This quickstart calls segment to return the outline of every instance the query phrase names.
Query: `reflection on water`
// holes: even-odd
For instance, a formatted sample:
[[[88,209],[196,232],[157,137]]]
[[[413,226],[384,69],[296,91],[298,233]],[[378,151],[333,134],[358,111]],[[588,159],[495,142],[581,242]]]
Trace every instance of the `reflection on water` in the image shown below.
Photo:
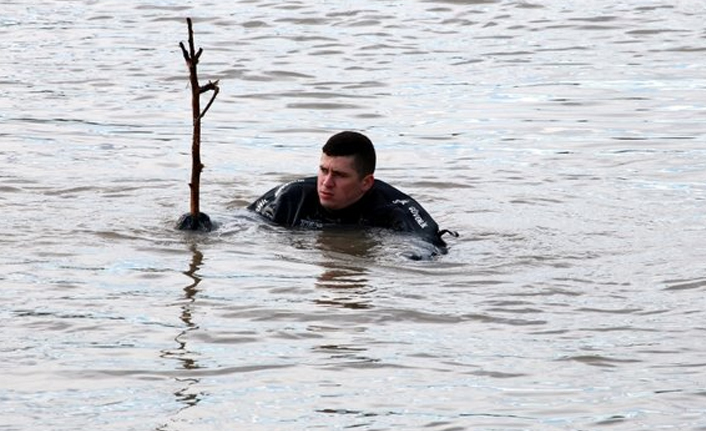
[[[183,296],[179,299],[180,307],[179,318],[183,324],[183,329],[174,339],[178,347],[161,351],[161,358],[177,360],[183,370],[195,370],[201,368],[197,359],[200,353],[189,349],[188,342],[188,334],[199,327],[193,320],[193,313],[196,306],[197,295],[199,291],[198,286],[202,280],[198,273],[203,263],[203,253],[199,251],[196,243],[192,243],[190,247],[192,258],[189,264],[189,269],[183,272],[191,281],[183,290]],[[183,409],[195,407],[202,399],[203,393],[193,391],[201,379],[192,377],[175,377],[182,387],[174,393],[177,401],[183,405]],[[160,429],[169,429],[165,427]]]
[[[201,280],[197,273],[203,261],[203,255],[197,248],[196,244],[192,244],[191,249],[193,256],[188,270],[183,273],[192,280],[183,290],[184,294],[180,300],[181,304],[180,308],[181,310],[179,317],[183,323],[185,328],[174,338],[178,345],[176,349],[164,351],[163,357],[174,359],[180,362],[181,366],[186,370],[200,368],[195,358],[198,354],[187,349],[187,335],[192,331],[198,328],[197,324],[193,322],[192,318],[196,300],[196,296],[199,291],[197,288]]]
[[[380,247],[384,245],[378,231],[374,230],[366,231],[362,231],[354,228],[348,229],[342,228],[340,229],[333,228],[323,230],[316,235],[316,242],[315,247],[322,252],[323,258],[335,261],[339,260],[340,256],[344,255],[356,260],[360,260],[364,261],[374,256]]]
[[[381,241],[372,234],[362,234],[356,231],[331,229],[320,232],[316,237],[316,248],[321,251],[321,260],[319,264],[323,272],[317,277],[316,286],[324,290],[321,298],[315,300],[316,304],[324,306],[363,309],[370,307],[370,296],[377,290],[369,285],[368,272],[365,266],[370,264],[377,248],[381,246]]]

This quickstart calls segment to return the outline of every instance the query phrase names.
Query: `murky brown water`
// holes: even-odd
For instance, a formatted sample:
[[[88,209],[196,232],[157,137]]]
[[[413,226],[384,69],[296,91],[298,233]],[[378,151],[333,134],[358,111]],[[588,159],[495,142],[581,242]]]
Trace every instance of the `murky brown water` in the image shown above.
[[[1,430],[8,430],[417,430],[706,430],[706,299],[706,151],[703,121],[706,117],[706,7],[699,2],[593,1],[586,3],[467,0],[388,2],[304,1],[152,2],[81,1],[3,2],[0,18],[0,201],[4,217],[0,224]],[[380,177],[418,198],[442,226],[460,231],[447,256],[419,263],[405,259],[411,240],[389,234],[292,232],[265,226],[242,208],[277,182],[314,173],[320,146],[329,135],[344,128],[364,131],[378,144]],[[188,207],[190,113],[188,81],[178,42],[186,39],[185,16],[194,17],[202,80],[221,79],[221,93],[204,121],[202,206],[221,226],[208,236],[179,233],[172,225]]]

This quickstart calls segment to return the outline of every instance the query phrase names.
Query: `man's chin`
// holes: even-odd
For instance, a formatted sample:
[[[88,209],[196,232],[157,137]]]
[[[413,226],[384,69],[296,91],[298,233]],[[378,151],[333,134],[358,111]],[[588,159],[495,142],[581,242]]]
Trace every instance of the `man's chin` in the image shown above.
[[[319,200],[319,202],[322,207],[327,210],[335,210],[337,209],[337,205],[329,199],[323,198],[320,195]]]

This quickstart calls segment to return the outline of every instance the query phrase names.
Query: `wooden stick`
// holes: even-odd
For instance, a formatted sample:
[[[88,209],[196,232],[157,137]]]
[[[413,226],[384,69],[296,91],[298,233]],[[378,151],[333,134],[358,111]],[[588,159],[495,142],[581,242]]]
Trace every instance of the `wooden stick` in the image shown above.
[[[179,229],[204,230],[211,230],[210,221],[206,215],[200,213],[200,176],[204,166],[201,161],[200,151],[201,137],[201,120],[211,106],[219,91],[218,81],[210,82],[204,86],[199,86],[197,67],[200,57],[203,52],[202,48],[195,50],[192,20],[187,17],[188,35],[188,51],[183,42],[179,43],[189,71],[192,97],[192,115],[193,123],[192,146],[192,164],[190,188],[190,220],[186,220],[183,216],[179,225]],[[205,109],[201,112],[200,101],[200,94],[213,90],[213,94]],[[205,218],[209,226],[202,226],[201,220]]]

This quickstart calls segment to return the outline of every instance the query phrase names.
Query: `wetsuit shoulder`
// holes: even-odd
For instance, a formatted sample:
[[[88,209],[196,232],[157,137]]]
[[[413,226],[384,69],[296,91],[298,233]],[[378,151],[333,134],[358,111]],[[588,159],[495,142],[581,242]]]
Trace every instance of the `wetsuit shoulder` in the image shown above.
[[[384,227],[398,231],[416,233],[425,239],[439,246],[445,246],[445,242],[440,237],[438,225],[427,211],[413,198],[387,183],[377,179],[371,191],[371,201],[370,216],[373,224],[377,227]]]
[[[300,179],[283,184],[270,190],[248,206],[248,209],[253,211],[273,223],[285,226],[295,226],[298,222],[305,214],[306,208],[310,206],[312,201],[315,202],[316,196],[316,177],[311,177]]]

